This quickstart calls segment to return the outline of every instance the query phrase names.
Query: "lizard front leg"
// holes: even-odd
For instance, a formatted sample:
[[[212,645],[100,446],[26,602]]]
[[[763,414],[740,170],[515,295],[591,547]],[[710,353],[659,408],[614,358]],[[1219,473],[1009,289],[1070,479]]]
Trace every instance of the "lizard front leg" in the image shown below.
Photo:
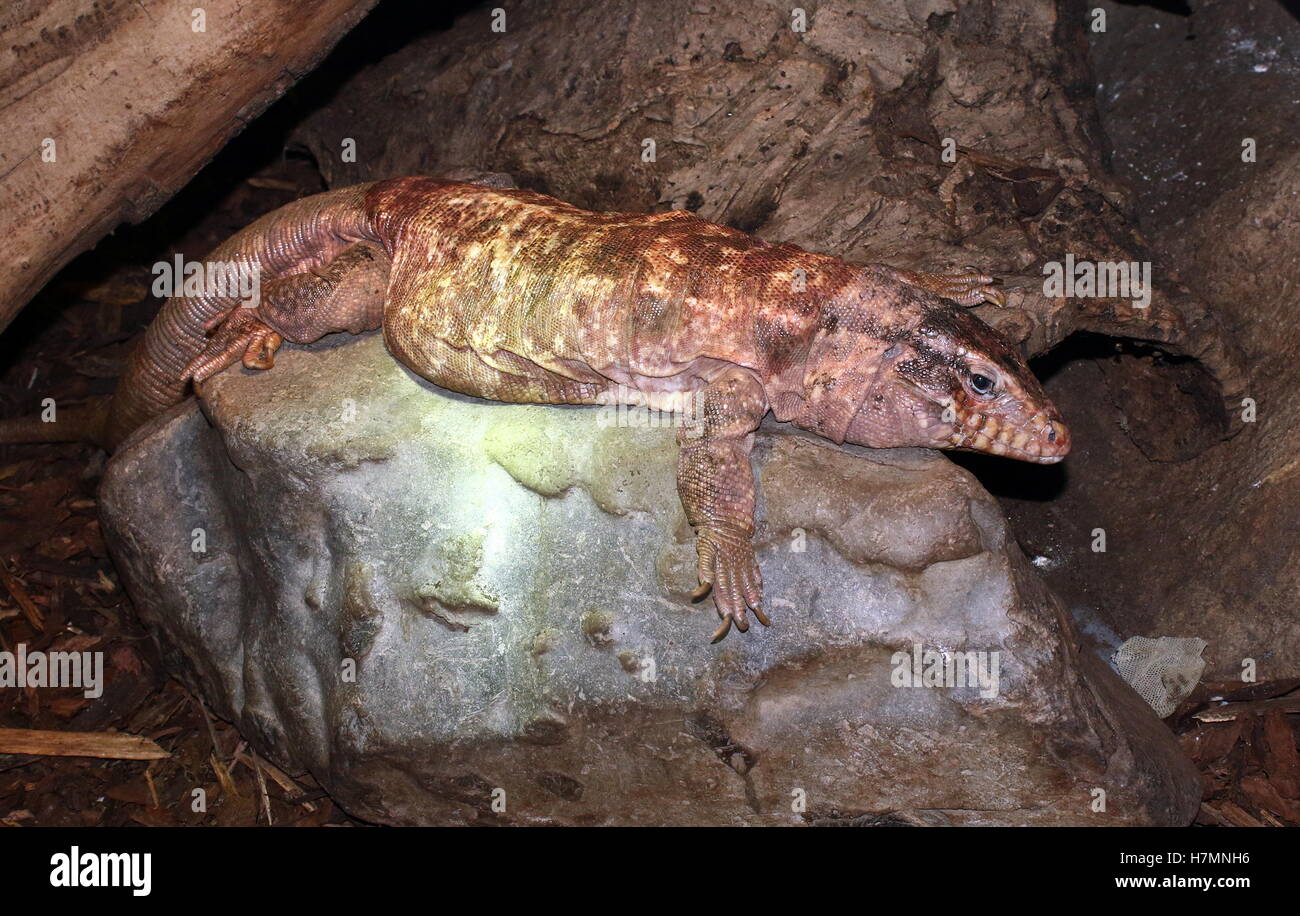
[[[912,271],[882,266],[883,271],[893,278],[944,297],[964,306],[972,306],[987,302],[1004,307],[1006,302],[1004,293],[993,286],[995,278],[981,273],[971,268],[958,272],[941,274]]]
[[[761,575],[753,552],[755,481],[750,458],[756,428],[769,408],[761,383],[749,372],[735,367],[712,380],[701,392],[700,414],[693,424],[679,428],[678,489],[688,520],[695,530],[700,588],[691,596],[698,601],[711,591],[722,622],[711,639],[715,643],[727,635],[733,623],[743,632],[748,629],[747,613],[750,609],[763,625],[770,623],[761,608]]]
[[[237,307],[213,319],[204,328],[211,335],[207,348],[185,367],[182,378],[202,382],[242,357],[244,366],[251,369],[272,369],[275,352],[285,339],[298,343],[310,343],[329,333],[344,331],[356,334],[381,327],[390,261],[385,253],[370,245],[356,243],[316,270],[270,280],[262,284],[257,305]]]

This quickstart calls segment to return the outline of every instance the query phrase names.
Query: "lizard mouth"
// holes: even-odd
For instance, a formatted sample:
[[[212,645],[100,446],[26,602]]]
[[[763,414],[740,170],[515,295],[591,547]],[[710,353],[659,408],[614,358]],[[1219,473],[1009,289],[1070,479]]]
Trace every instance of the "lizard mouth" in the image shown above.
[[[1063,460],[1070,450],[1071,438],[1067,428],[1050,405],[1039,409],[1023,420],[1016,404],[988,402],[986,410],[975,410],[970,403],[957,400],[950,395],[930,392],[910,378],[899,378],[900,409],[883,423],[869,415],[866,402],[859,406],[844,441],[880,446],[905,445],[993,454],[1032,463],[1054,464]]]
[[[958,417],[958,423],[952,432],[947,447],[993,454],[1033,463],[1054,464],[1063,460],[1071,449],[1071,438],[1067,427],[1059,420],[1039,411],[1022,423],[1013,424],[998,416],[974,412]]]

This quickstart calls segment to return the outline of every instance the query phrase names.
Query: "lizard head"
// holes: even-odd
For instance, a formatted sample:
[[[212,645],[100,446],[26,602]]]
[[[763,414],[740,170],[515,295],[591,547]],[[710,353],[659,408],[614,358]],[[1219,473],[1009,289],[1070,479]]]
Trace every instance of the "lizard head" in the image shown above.
[[[959,306],[914,288],[885,283],[877,274],[850,284],[821,312],[806,357],[789,385],[774,393],[773,408],[778,416],[835,441],[875,447],[922,447],[979,451],[1043,464],[1059,462],[1070,450],[1070,437],[1062,419],[1019,352],[996,331]]]
[[[877,377],[845,432],[845,440],[864,445],[905,445],[984,452],[1042,464],[1059,463],[1070,450],[1070,435],[1059,413],[1018,351],[997,332],[965,310],[945,303],[924,308],[919,321],[889,343],[882,352]]]

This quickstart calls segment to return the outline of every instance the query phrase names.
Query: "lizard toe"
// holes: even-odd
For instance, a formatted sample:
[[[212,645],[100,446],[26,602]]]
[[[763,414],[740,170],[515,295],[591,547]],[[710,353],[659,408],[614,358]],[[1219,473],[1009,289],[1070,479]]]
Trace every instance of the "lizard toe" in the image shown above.
[[[257,370],[264,370],[273,368],[275,354],[283,342],[281,335],[267,327],[262,326],[252,332],[244,353],[242,363],[247,368]]]
[[[754,610],[756,618],[765,626],[771,623],[761,608],[762,580],[749,538],[727,529],[705,529],[698,532],[697,538],[699,587],[692,593],[692,600],[700,600],[711,592],[717,612],[723,622],[712,636],[714,642],[725,637],[733,626],[741,632],[746,632],[750,627],[749,610]]]
[[[259,320],[252,308],[237,308],[227,314],[208,330],[209,338],[207,345],[181,372],[181,381],[192,380],[200,383],[242,358],[244,366],[255,369],[270,368],[273,364],[274,354],[282,342],[281,336]]]

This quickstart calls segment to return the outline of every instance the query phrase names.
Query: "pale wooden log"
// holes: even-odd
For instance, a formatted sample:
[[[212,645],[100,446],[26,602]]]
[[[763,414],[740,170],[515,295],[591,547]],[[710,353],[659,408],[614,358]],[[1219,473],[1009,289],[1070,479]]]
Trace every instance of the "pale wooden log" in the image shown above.
[[[312,68],[377,0],[206,0],[201,6],[154,0],[108,5],[89,0],[12,0],[0,6],[0,330],[59,268],[123,222],[137,222],[149,216],[192,177],[238,131]],[[194,7],[203,8],[205,31],[194,31]],[[44,161],[41,150],[52,139],[55,161]]]
[[[20,754],[50,756],[66,756],[141,760],[162,759],[171,755],[149,738],[129,734],[106,732],[77,732],[0,728],[0,754]]]

